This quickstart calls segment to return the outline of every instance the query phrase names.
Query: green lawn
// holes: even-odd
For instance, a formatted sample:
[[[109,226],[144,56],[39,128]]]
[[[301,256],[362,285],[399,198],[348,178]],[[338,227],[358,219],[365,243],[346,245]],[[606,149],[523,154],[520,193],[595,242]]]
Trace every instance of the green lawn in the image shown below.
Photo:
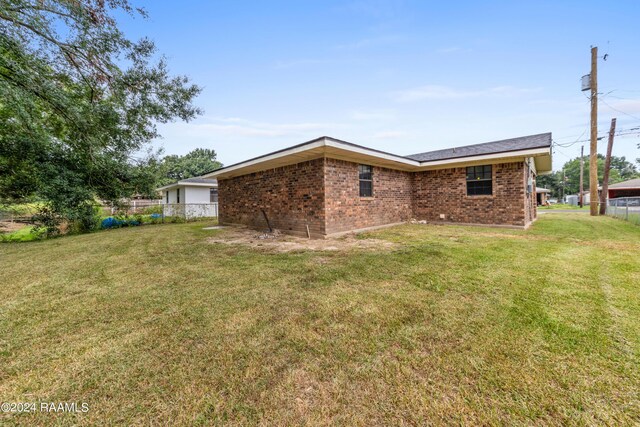
[[[404,225],[363,235],[396,242],[397,246],[379,251],[356,249],[351,251],[278,253],[206,241],[227,230],[202,230],[203,223],[144,226],[28,243],[0,245],[0,402],[88,402],[87,414],[0,414],[0,425],[254,425],[386,425],[459,424],[482,425],[628,425],[640,423],[640,227],[615,219],[567,214],[542,217],[528,231],[448,226]]]
[[[551,204],[553,205],[542,206],[538,206],[538,209],[543,210],[568,210],[566,209],[575,210],[590,210],[590,206],[586,203],[582,208],[576,205],[564,204]]]

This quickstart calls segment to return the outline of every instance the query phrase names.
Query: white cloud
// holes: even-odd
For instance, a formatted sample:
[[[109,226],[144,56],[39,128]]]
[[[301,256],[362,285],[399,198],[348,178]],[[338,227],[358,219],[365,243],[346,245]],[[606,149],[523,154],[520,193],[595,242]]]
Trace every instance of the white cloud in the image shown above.
[[[395,139],[405,137],[407,136],[407,133],[403,131],[381,131],[383,132],[378,132],[372,135],[371,138],[376,139]]]
[[[354,120],[363,121],[367,121],[390,120],[396,118],[396,113],[391,110],[354,110],[349,113],[349,117]]]
[[[274,123],[260,122],[234,117],[229,118],[225,117],[207,117],[196,123],[182,124],[183,132],[189,136],[208,136],[210,137],[218,135],[233,136],[250,136],[277,137],[301,134],[311,131],[315,131],[319,134],[327,128],[334,128],[339,125],[328,123],[303,122],[301,123]]]
[[[499,86],[485,89],[475,90],[462,90],[440,85],[427,85],[419,87],[395,92],[391,94],[392,98],[399,102],[408,102],[424,100],[450,100],[474,98],[476,97],[515,96],[539,91],[539,89],[516,88],[511,86]]]

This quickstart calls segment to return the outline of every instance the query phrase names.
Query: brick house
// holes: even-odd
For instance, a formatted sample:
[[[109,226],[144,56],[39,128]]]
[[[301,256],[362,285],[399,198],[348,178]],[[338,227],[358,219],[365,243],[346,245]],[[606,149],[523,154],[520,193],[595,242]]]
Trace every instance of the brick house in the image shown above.
[[[266,217],[272,227],[287,233],[320,238],[344,232],[401,223],[413,219],[437,223],[481,224],[525,228],[536,218],[536,174],[551,172],[551,134],[547,133],[405,156],[395,155],[328,137],[324,137],[216,170],[202,177],[218,179],[219,205],[219,220],[221,224],[240,224],[261,229],[267,228]]]

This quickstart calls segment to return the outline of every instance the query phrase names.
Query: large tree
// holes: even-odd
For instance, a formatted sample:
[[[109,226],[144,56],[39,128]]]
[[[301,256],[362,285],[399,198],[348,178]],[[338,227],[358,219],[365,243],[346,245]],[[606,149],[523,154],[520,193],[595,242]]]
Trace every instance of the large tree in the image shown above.
[[[164,156],[160,164],[159,171],[158,186],[166,185],[179,180],[198,176],[223,166],[217,159],[217,155],[215,151],[211,149],[198,148],[183,156],[173,155]]]
[[[152,139],[158,136],[156,125],[176,119],[190,120],[200,113],[192,103],[200,89],[183,76],[172,76],[163,57],[157,58],[155,45],[148,39],[132,42],[121,32],[114,17],[119,13],[147,16],[144,10],[134,8],[127,0],[0,0],[0,199],[12,200],[36,197],[46,201],[48,214],[73,220],[83,219],[95,198],[114,201],[154,184],[154,156],[142,155]]]

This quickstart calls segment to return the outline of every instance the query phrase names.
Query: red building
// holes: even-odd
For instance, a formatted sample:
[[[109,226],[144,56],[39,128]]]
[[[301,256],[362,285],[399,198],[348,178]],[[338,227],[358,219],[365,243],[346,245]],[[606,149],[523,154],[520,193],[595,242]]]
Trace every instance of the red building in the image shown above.
[[[551,172],[551,134],[547,133],[486,143],[403,156],[388,153],[328,137],[324,137],[213,171],[203,177],[218,179],[220,209],[219,224],[241,224],[256,228],[273,227],[287,233],[320,238],[350,231],[395,224],[415,219],[438,223],[484,224],[525,228],[536,218],[536,174]]]
[[[636,178],[638,179],[633,179],[609,185],[608,188],[608,198],[611,199],[623,197],[640,197],[640,178]]]

